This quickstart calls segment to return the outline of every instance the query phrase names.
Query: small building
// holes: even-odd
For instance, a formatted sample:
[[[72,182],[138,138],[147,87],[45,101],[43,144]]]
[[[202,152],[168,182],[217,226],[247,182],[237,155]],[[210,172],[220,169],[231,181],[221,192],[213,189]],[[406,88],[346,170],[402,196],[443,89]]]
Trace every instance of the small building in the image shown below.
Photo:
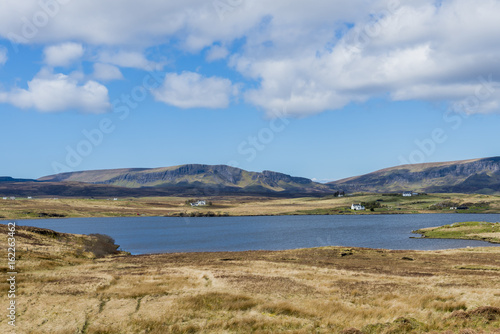
[[[112,199],[115,201],[116,201],[119,199],[117,198]]]
[[[15,200],[17,198],[15,197],[10,197],[10,200]]]
[[[3,197],[3,200],[7,200],[8,198],[7,197]]]
[[[414,194],[410,191],[406,191],[402,193],[402,196],[405,197],[412,197],[412,194]]]
[[[206,205],[206,201],[204,200],[198,200],[200,201],[190,203],[191,206],[204,206]]]
[[[361,204],[352,204],[351,206],[351,210],[359,211],[361,210],[365,210],[365,206],[364,206]]]
[[[28,196],[27,199],[32,199],[32,196]]]

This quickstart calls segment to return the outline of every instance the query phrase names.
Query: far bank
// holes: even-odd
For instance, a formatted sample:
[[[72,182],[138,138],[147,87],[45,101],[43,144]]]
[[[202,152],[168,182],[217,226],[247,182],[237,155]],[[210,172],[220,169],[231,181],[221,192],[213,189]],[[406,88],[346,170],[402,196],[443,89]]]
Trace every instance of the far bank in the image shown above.
[[[144,197],[140,198],[128,197],[96,198],[12,198],[0,199],[0,219],[23,219],[89,217],[114,217],[159,216],[195,217],[212,216],[265,216],[288,215],[337,215],[394,214],[445,213],[500,213],[500,196],[473,194],[427,194],[409,197],[405,197],[400,194],[355,194],[342,197],[327,196],[321,197],[282,198],[258,196],[236,196],[184,197]],[[365,210],[352,210],[352,204],[360,204]],[[199,202],[204,205],[193,205]]]

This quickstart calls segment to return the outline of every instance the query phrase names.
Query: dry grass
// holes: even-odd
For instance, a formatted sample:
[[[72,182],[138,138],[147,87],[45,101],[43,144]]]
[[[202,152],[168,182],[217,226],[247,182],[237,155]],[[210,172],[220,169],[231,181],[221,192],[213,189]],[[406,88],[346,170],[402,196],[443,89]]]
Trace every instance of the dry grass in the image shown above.
[[[262,215],[307,214],[337,214],[354,213],[347,209],[354,203],[380,201],[381,207],[371,211],[356,212],[356,214],[383,213],[451,213],[448,207],[441,210],[429,210],[432,205],[446,201],[466,204],[472,208],[466,212],[483,212],[487,213],[500,212],[500,196],[455,194],[433,194],[426,196],[404,198],[400,196],[383,196],[379,194],[362,194],[341,198],[326,197],[320,198],[313,197],[295,198],[280,198],[249,196],[218,196],[206,198],[214,204],[208,207],[191,207],[185,204],[186,197],[125,198],[121,198],[117,201],[106,199],[49,198],[9,200],[0,200],[0,219],[24,219],[62,217],[99,217],[132,216],[142,215],[146,216],[213,215],[247,216]],[[474,208],[474,203],[489,203],[485,208]]]
[[[495,268],[500,268],[500,248],[484,248],[427,252],[378,250],[354,248],[347,252],[345,248],[330,247],[272,252],[268,251],[167,254],[133,256],[115,255],[99,258],[84,251],[90,237],[47,233],[41,234],[23,227],[18,229],[18,333],[281,333],[500,333],[500,276]],[[10,333],[4,316],[0,320],[0,333]],[[0,240],[2,252],[6,251],[5,238]],[[6,292],[6,283],[0,283],[0,288]],[[4,226],[0,226],[1,233],[6,233]]]
[[[479,240],[488,241],[492,243],[500,243],[500,223],[480,222],[463,222],[459,223],[455,223],[450,225],[446,225],[438,227],[433,227],[415,231],[415,233],[421,234],[426,238],[437,238],[460,239]]]

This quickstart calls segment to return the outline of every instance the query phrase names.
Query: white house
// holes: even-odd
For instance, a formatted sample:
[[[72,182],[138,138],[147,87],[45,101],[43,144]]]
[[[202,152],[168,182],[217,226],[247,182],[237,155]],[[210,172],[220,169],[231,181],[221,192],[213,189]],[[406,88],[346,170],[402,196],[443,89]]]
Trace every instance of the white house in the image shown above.
[[[357,211],[361,210],[365,210],[365,206],[363,206],[360,204],[352,204],[351,206],[351,210],[355,210]]]
[[[190,203],[192,207],[193,206],[204,206],[206,205],[206,201],[204,200],[199,200],[199,201],[192,203]]]
[[[412,192],[410,191],[406,191],[402,193],[402,196],[405,197],[410,197],[412,196]]]
[[[32,199],[32,197],[30,196],[28,196],[27,199]]]
[[[3,197],[3,200],[7,200],[7,197]]]

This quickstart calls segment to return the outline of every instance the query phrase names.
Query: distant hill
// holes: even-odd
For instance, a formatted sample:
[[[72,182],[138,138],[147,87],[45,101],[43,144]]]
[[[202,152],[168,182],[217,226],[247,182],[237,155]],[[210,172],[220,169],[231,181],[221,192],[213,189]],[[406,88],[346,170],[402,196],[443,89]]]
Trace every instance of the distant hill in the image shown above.
[[[7,182],[36,182],[36,180],[30,179],[17,179],[10,177],[4,176],[0,176],[0,183]]]
[[[476,193],[489,194],[500,193],[500,157],[489,158],[437,163],[430,163],[411,165],[405,165],[384,169],[368,174],[335,181],[328,184],[335,188],[350,192],[356,192],[360,191],[385,193],[392,192],[410,191],[444,193]]]
[[[43,177],[38,180],[44,182],[79,182],[100,185],[105,185],[129,188],[153,188],[176,189],[180,192],[189,189],[201,189],[214,188],[219,191],[233,193],[287,193],[291,194],[298,193],[304,194],[313,193],[330,193],[334,191],[331,186],[314,182],[308,178],[296,177],[271,171],[251,172],[225,165],[211,165],[189,164],[180,166],[146,169],[120,169],[88,171],[65,173]]]
[[[171,167],[99,170],[65,173],[47,176],[35,180],[0,177],[0,196],[57,196],[80,197],[155,196],[200,196],[225,195],[301,196],[314,195],[321,196],[331,194],[337,191],[390,193],[406,191],[441,193],[467,193],[500,194],[500,157],[448,162],[397,166],[358,176],[323,184],[304,178],[271,171],[253,172],[225,165],[213,165],[191,164]]]

